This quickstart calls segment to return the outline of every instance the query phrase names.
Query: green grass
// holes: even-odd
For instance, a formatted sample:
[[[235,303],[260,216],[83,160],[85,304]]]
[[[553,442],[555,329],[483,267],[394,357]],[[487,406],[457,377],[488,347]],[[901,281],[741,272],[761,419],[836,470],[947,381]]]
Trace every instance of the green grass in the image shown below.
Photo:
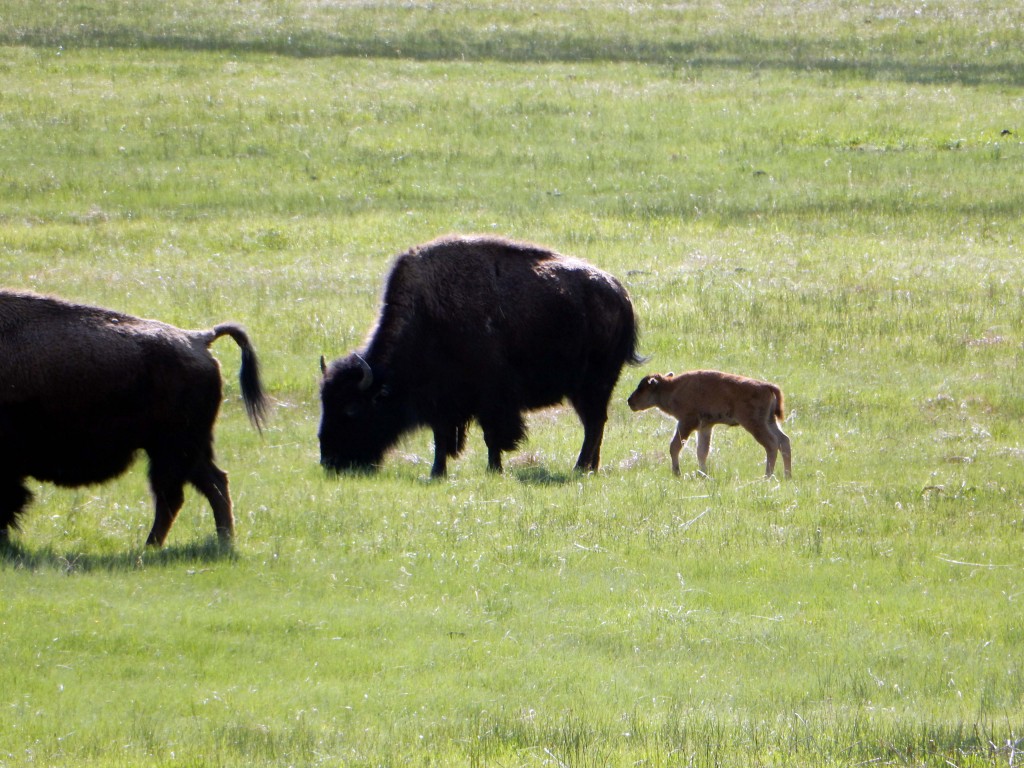
[[[51,292],[194,328],[235,318],[251,331],[278,407],[264,437],[249,428],[238,400],[236,350],[218,345],[228,387],[216,440],[236,505],[238,543],[228,552],[216,544],[210,511],[191,493],[163,552],[142,548],[152,517],[142,461],[118,482],[69,492],[40,484],[13,549],[0,557],[0,765],[378,765],[1019,766],[1024,742],[1024,624],[1021,546],[1024,529],[1024,341],[1022,12],[1013,2],[749,4],[489,3],[13,3],[0,10],[0,284]],[[583,478],[569,472],[583,435],[565,408],[531,415],[530,439],[493,478],[478,429],[446,482],[429,482],[430,435],[410,435],[375,477],[326,478],[317,464],[318,356],[337,357],[360,343],[373,323],[388,262],[402,249],[449,231],[486,231],[533,239],[590,260],[622,278],[637,304],[647,365],[625,371],[613,404],[599,475]],[[763,451],[741,430],[716,432],[708,482],[687,449],[682,480],[669,473],[670,421],[630,413],[623,400],[645,371],[716,367],[775,380],[786,392],[795,480],[762,482]]]

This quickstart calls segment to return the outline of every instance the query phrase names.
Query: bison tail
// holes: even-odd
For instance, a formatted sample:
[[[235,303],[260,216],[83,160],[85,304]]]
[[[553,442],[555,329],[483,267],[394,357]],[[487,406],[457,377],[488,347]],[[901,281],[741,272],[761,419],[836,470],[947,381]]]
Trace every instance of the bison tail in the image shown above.
[[[209,343],[224,335],[229,335],[241,349],[241,362],[239,374],[240,389],[249,419],[260,432],[266,421],[269,405],[269,399],[264,390],[261,381],[259,361],[247,334],[241,326],[233,323],[224,323],[215,327]]]
[[[624,362],[632,366],[636,366],[644,364],[650,359],[650,356],[641,355],[638,350],[639,342],[639,328],[634,316],[629,337],[629,344]]]
[[[626,359],[626,363],[632,366],[638,366],[647,363],[650,359],[650,355],[640,355],[635,349],[630,356]]]

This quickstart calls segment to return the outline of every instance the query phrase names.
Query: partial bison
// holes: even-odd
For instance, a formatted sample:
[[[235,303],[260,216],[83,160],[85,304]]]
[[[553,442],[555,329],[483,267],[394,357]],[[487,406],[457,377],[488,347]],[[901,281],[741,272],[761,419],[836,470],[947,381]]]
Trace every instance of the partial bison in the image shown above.
[[[260,428],[267,402],[260,380],[256,355],[243,328],[229,322],[207,330],[187,331],[159,322],[27,292],[0,290],[0,544],[5,544],[31,494],[23,485],[27,476],[69,487],[103,482],[124,472],[140,449],[147,453],[156,516],[146,544],[161,546],[184,500],[184,483],[192,483],[211,503],[218,536],[226,543],[234,532],[227,477],[214,463],[212,430],[222,396],[220,368],[207,349],[219,336],[230,335],[241,348],[240,388],[251,421]]]
[[[488,468],[501,472],[503,451],[513,450],[526,435],[523,412],[557,404],[567,397],[583,423],[584,437],[576,468],[584,471],[597,470],[609,399],[624,363],[637,363],[637,324],[627,292],[615,278],[587,263],[535,245],[486,236],[450,236],[417,247],[397,257],[385,286],[380,317],[364,349],[322,367],[322,416],[319,433],[322,465],[331,470],[379,466],[386,451],[406,432],[425,425],[434,432],[434,457],[431,475],[444,475],[448,457],[456,457],[464,447],[467,425],[475,418],[480,424],[488,451]]]

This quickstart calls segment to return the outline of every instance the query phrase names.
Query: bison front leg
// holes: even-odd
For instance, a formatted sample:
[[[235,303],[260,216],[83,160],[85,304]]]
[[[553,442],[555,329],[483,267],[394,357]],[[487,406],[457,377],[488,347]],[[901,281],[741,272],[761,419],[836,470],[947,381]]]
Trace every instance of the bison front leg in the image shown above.
[[[488,454],[488,471],[500,474],[503,472],[502,456],[503,449],[501,444],[493,431],[488,431],[485,427],[484,432],[484,439]]]
[[[492,447],[488,446],[488,471],[498,474],[503,474],[502,452],[500,448]]]
[[[480,415],[479,421],[488,451],[488,470],[498,473],[503,472],[502,457],[502,452],[515,449],[526,435],[526,428],[522,416],[518,411],[504,408],[500,408]],[[496,398],[496,402],[500,404],[502,400]]]
[[[8,546],[9,542],[9,529],[18,527],[17,517],[25,506],[30,502],[32,495],[18,480],[11,482],[5,482],[0,488],[0,547]]]
[[[439,440],[435,431],[435,444],[434,457],[430,475],[435,478],[447,476],[447,452],[442,441]]]
[[[456,458],[466,446],[466,430],[469,424],[442,424],[431,426],[434,433],[434,464],[430,469],[430,477],[444,477],[448,470],[448,457]]]

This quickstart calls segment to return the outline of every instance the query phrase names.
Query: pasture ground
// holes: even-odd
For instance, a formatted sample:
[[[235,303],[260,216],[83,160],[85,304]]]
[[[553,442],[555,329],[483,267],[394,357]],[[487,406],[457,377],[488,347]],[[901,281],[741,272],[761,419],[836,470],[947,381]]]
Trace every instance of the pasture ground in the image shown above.
[[[1024,13],[1016,2],[620,3],[227,3],[88,0],[70,5],[8,0],[0,14],[0,281],[196,328],[233,318],[249,328],[277,406],[262,438],[249,428],[238,400],[236,348],[218,344],[228,390],[217,431],[218,461],[231,477],[239,539],[230,552],[216,546],[210,511],[191,493],[163,551],[142,547],[152,519],[143,461],[114,484],[70,491],[39,484],[13,548],[0,556],[0,766],[279,765],[1020,766],[1024,757],[1024,258]],[[533,414],[529,439],[501,477],[489,476],[478,429],[446,482],[429,482],[430,436],[411,435],[374,477],[325,478],[317,463],[318,361],[358,346],[374,321],[386,266],[404,248],[451,231],[495,232],[538,241],[590,260],[623,279],[637,306],[648,365],[624,371],[613,405],[599,474],[571,474],[582,431],[569,410]],[[762,482],[763,451],[743,431],[716,431],[711,480],[697,479],[691,445],[679,480],[668,471],[669,420],[630,413],[623,400],[644,372],[716,367],[775,381],[786,391],[795,479]]]

